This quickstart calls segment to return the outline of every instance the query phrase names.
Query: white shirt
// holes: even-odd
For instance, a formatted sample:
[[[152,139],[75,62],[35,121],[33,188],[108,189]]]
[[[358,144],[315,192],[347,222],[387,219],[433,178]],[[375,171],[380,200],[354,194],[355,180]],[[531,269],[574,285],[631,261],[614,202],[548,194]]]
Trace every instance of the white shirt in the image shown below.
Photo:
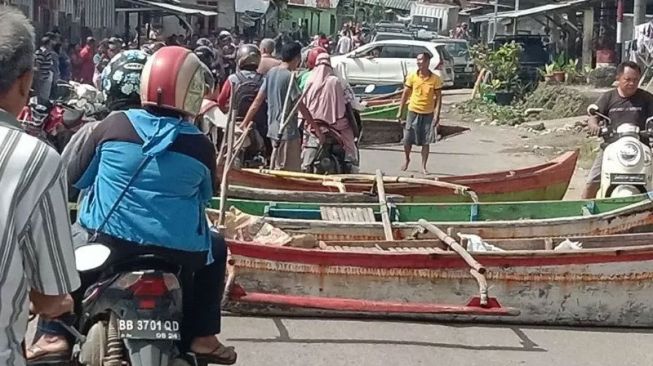
[[[337,47],[338,54],[346,54],[350,52],[351,52],[352,44],[352,39],[348,36],[342,36],[338,42]]]
[[[76,270],[67,204],[66,180],[59,155],[45,143],[19,130],[15,118],[4,111],[0,111],[0,197],[0,296],[0,365],[22,366],[26,364],[22,354],[21,343],[25,336],[28,318],[28,295],[31,288],[45,295],[60,295],[72,292],[81,284]]]

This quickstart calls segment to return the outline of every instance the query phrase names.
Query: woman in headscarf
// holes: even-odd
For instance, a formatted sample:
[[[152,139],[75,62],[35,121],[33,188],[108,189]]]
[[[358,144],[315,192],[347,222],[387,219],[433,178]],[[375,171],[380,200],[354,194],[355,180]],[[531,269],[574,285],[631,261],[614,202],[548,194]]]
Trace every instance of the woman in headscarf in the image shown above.
[[[350,163],[354,171],[358,168],[358,152],[356,144],[356,137],[358,130],[348,117],[345,95],[345,91],[330,62],[330,56],[326,53],[322,53],[317,56],[315,67],[309,77],[306,88],[305,103],[315,121],[319,123],[320,132],[333,131],[346,152],[346,161]],[[309,171],[316,154],[319,143],[315,130],[316,126],[308,126],[305,136],[302,163],[302,170]]]

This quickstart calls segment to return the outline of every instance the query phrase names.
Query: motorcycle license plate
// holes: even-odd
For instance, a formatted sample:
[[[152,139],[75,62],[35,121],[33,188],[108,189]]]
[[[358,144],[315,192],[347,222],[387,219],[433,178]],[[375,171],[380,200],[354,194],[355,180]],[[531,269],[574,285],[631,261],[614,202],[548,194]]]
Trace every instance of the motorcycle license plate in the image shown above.
[[[180,325],[180,321],[168,320],[140,319],[118,319],[118,328],[121,338],[134,339],[161,340],[181,340]]]
[[[613,184],[644,184],[646,179],[645,174],[610,174],[610,182]]]

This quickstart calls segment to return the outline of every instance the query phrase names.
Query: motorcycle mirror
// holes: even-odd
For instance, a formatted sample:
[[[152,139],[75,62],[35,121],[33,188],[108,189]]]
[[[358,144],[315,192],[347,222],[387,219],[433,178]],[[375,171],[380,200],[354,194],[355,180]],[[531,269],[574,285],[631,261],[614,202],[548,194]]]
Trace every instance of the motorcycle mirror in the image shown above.
[[[371,93],[375,90],[376,86],[373,84],[368,84],[364,90],[366,94],[370,94]]]
[[[111,254],[111,250],[107,247],[101,244],[90,244],[77,248],[75,251],[76,266],[77,270],[82,272],[96,269],[103,265]]]
[[[646,121],[646,122],[645,126],[647,131],[653,131],[653,117],[649,117]]]
[[[592,104],[588,106],[587,111],[588,115],[593,116],[595,116],[599,109],[599,108],[596,104]]]

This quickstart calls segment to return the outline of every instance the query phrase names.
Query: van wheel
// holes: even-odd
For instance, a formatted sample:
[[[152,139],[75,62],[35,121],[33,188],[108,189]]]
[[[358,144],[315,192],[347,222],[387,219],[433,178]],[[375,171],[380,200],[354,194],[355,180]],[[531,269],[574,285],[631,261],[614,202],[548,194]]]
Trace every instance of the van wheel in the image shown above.
[[[103,366],[103,362],[106,352],[107,336],[106,325],[101,321],[99,321],[90,328],[86,337],[86,341],[82,346],[79,355],[79,362],[81,365],[92,366]]]

